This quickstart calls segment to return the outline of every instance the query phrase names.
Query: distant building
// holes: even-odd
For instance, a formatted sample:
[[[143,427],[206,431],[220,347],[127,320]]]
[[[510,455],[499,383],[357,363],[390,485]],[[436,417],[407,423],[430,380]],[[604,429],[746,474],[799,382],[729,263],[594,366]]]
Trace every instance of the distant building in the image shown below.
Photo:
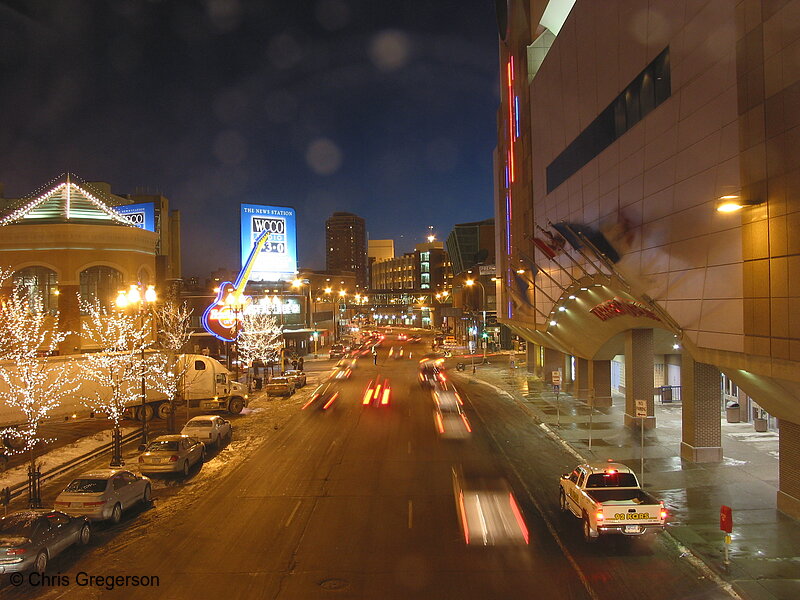
[[[414,252],[407,253],[400,257],[377,261],[372,264],[371,271],[371,289],[375,291],[424,290],[442,290],[449,288],[452,274],[449,258],[441,242],[435,241],[417,244]]]
[[[493,265],[495,261],[495,226],[494,219],[489,219],[484,221],[456,224],[446,240],[446,246],[452,265],[452,271],[454,275],[458,275],[478,265]]]
[[[326,270],[331,272],[336,271],[349,271],[355,273],[357,287],[362,290],[366,290],[368,286],[366,232],[364,219],[354,214],[345,212],[335,212],[326,222]]]
[[[380,260],[380,261],[394,258],[394,240],[389,239],[381,240],[373,240],[368,240],[367,263],[367,271],[369,276],[371,277],[371,271],[373,263]],[[367,283],[371,290],[373,288],[371,278]]]

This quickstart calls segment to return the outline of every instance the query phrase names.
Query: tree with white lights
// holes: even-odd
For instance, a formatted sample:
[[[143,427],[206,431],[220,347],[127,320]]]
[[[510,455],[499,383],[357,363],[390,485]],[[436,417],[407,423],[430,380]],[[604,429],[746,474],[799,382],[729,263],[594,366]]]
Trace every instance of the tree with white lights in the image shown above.
[[[23,418],[18,427],[0,430],[3,439],[14,439],[14,444],[5,451],[9,454],[28,453],[30,458],[29,475],[33,479],[36,468],[34,453],[36,447],[49,441],[39,437],[40,426],[62,402],[64,398],[75,391],[78,386],[66,368],[52,368],[41,356],[53,353],[69,334],[53,328],[59,317],[44,312],[40,299],[30,297],[20,285],[15,285],[9,295],[0,299],[0,358],[8,362],[0,370],[0,379],[4,385],[0,392],[0,400],[11,408],[19,410]],[[29,488],[31,492],[30,504],[37,507],[40,503],[37,483]],[[7,270],[0,270],[0,285],[11,275]]]
[[[181,357],[181,352],[189,340],[192,332],[190,319],[192,312],[185,303],[179,305],[169,301],[155,309],[154,315],[157,332],[157,345],[162,352],[154,355],[153,379],[155,387],[167,396],[168,402],[168,427],[170,432],[175,431],[175,409],[184,387],[189,383],[185,381],[187,374],[189,362]]]
[[[245,311],[242,315],[239,334],[236,341],[238,355],[243,362],[250,363],[255,360],[259,360],[265,365],[278,359],[282,345],[282,327],[278,325],[275,315],[260,311]]]
[[[114,427],[114,453],[111,466],[121,466],[120,426],[126,407],[140,398],[142,375],[151,378],[155,368],[154,363],[149,357],[142,358],[150,344],[151,319],[147,316],[108,310],[95,299],[93,302],[82,302],[82,310],[87,316],[83,323],[82,331],[84,342],[97,348],[99,351],[86,354],[80,365],[84,377],[93,383],[92,394],[83,398],[84,404],[91,409],[106,415]]]

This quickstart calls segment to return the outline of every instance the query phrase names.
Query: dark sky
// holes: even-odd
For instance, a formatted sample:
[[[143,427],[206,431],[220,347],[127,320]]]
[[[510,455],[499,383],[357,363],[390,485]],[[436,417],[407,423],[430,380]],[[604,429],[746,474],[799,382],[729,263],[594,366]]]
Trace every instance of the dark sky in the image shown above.
[[[371,238],[395,238],[397,251],[407,251],[425,236],[430,224],[443,239],[454,223],[492,217],[492,156],[497,102],[497,37],[492,0],[209,0],[201,1],[109,0],[105,1],[19,0],[0,2],[0,178],[7,198],[25,195],[67,170],[85,179],[110,181],[114,192],[161,191],[182,214],[184,275],[203,274],[219,266],[238,267],[238,205],[242,202],[295,206],[299,214],[298,255],[302,267],[324,268],[324,220],[336,209],[363,215]]]

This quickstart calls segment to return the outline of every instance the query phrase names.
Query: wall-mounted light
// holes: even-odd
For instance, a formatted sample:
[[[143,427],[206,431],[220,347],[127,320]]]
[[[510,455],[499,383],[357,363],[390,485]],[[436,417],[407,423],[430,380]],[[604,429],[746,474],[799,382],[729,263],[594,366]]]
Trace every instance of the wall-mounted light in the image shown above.
[[[566,310],[567,309],[563,306],[561,306],[557,309],[561,312],[565,312]]]
[[[574,295],[570,295],[567,297],[571,300],[577,299],[576,298],[576,296]]]
[[[741,198],[738,194],[723,195],[717,200],[716,207],[716,211],[723,213],[730,213],[738,211],[747,206],[755,206],[763,203],[763,200],[759,199],[751,199],[749,200]]]
[[[558,323],[554,320],[551,320],[550,323],[551,326],[556,326],[557,324]]]

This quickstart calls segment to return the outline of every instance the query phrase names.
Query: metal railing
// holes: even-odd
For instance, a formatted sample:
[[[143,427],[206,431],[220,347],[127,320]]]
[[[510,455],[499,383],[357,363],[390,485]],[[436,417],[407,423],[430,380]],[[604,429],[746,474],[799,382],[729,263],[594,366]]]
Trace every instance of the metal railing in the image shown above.
[[[654,388],[654,396],[657,396],[662,404],[668,403],[679,402],[681,401],[681,386],[662,386]]]
[[[109,451],[113,451],[113,441],[102,445],[84,454],[74,458],[41,474],[39,478],[39,483],[52,479],[63,474],[71,469],[96,458]],[[10,487],[10,499],[14,499],[27,491],[29,484],[29,480],[25,480],[15,485]],[[141,435],[141,430],[137,429],[121,437],[121,446],[138,439]]]

